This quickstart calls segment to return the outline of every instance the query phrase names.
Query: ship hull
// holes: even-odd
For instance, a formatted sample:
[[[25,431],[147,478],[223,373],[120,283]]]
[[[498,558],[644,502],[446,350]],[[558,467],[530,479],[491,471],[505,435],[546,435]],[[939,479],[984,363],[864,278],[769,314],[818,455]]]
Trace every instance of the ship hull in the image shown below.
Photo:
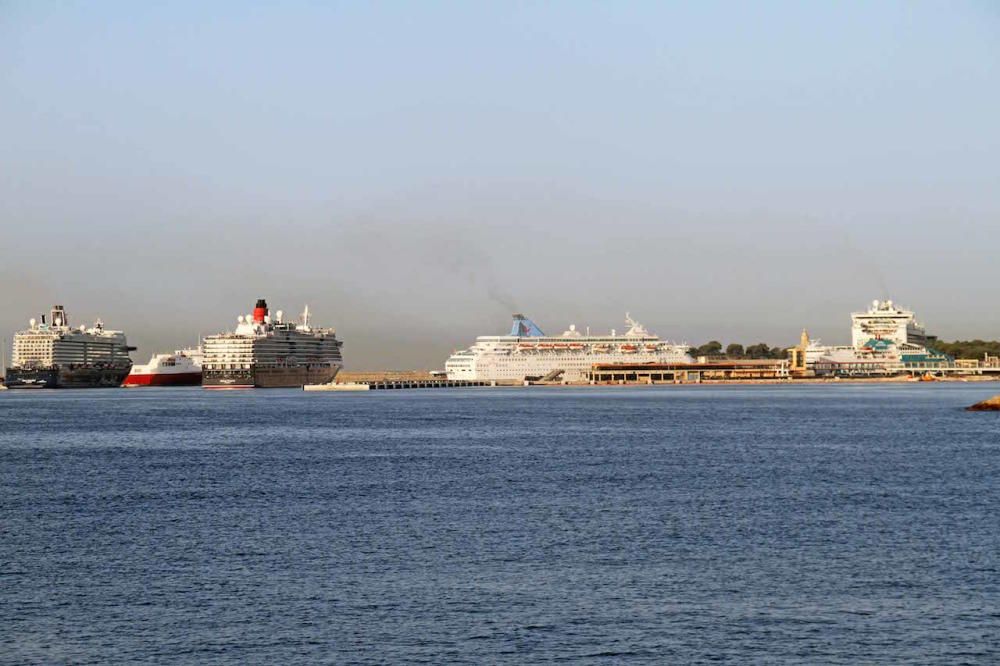
[[[49,388],[118,388],[131,369],[127,367],[86,367],[67,367],[33,369],[7,368],[5,382],[9,389]]]
[[[203,371],[202,386],[209,389],[274,388],[299,388],[307,384],[319,384],[332,382],[339,370],[339,366],[298,366],[294,367],[260,368],[245,370],[207,370]]]
[[[196,386],[202,383],[202,372],[189,372],[187,373],[163,373],[131,374],[126,377],[123,383],[123,387],[166,386]]]

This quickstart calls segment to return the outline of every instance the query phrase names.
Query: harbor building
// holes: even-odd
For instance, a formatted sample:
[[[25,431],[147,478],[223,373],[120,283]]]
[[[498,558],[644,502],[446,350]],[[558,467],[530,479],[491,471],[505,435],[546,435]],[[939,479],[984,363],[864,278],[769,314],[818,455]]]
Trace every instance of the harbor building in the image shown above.
[[[710,381],[784,380],[790,378],[790,364],[788,360],[772,360],[741,359],[729,361],[712,361],[688,363],[652,364],[642,364],[630,363],[595,364],[587,376],[592,383],[698,383]]]

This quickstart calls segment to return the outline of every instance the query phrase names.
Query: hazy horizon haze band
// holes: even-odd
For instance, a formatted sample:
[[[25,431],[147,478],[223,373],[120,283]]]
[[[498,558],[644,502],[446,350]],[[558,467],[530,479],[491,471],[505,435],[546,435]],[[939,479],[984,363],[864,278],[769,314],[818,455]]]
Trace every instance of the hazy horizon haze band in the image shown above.
[[[523,312],[548,331],[575,325],[608,331],[629,311],[665,340],[793,344],[802,328],[830,343],[846,342],[848,314],[876,298],[890,298],[916,311],[931,332],[945,339],[1000,337],[995,254],[1000,104],[1000,10],[992,3],[801,4],[780,2],[604,5],[483,3],[465,6],[290,3],[273,7],[180,2],[164,6],[10,2],[0,8],[0,122],[12,129],[0,160],[0,225],[3,231],[1,334],[6,339],[53,303],[64,303],[79,324],[100,316],[140,348],[135,359],[189,345],[194,335],[227,331],[259,296],[291,313],[308,303],[318,322],[338,328],[348,368],[431,368],[481,334],[505,332],[511,312]]]

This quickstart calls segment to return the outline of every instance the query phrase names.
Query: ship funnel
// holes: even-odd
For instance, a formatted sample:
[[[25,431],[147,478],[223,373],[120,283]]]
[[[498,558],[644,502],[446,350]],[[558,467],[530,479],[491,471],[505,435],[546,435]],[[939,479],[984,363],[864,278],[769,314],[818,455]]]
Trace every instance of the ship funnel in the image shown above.
[[[64,308],[62,305],[53,305],[51,312],[51,322],[53,326],[60,327],[62,326],[69,327],[69,321]]]
[[[510,335],[516,337],[544,337],[544,334],[538,326],[522,314],[518,313],[513,315],[513,321]]]
[[[258,299],[253,312],[253,321],[256,323],[264,323],[268,313],[267,303],[265,299]]]

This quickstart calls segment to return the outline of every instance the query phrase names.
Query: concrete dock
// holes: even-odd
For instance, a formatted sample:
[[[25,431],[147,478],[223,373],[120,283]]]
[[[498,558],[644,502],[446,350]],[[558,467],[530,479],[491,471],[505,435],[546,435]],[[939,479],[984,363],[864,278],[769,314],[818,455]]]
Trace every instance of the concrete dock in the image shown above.
[[[310,385],[303,386],[304,391],[357,391],[411,389],[452,388],[483,387],[496,385],[495,383],[480,381],[463,381],[440,379],[384,379],[378,380]]]

